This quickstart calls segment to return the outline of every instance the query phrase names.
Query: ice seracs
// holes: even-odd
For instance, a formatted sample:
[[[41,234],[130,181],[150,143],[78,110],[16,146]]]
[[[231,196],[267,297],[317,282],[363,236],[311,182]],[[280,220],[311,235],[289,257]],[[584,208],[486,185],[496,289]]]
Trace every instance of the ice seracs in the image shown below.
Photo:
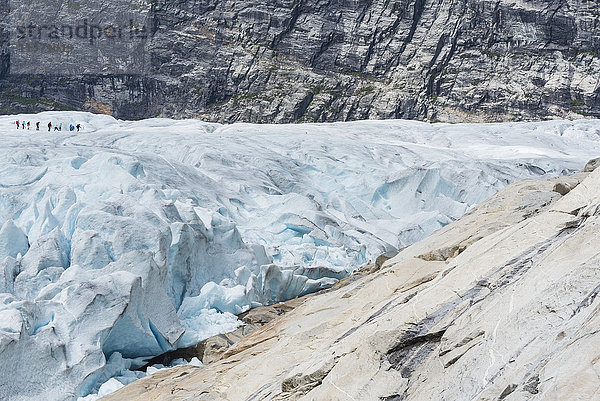
[[[242,338],[202,369],[183,367],[153,374],[107,397],[106,401],[169,400],[194,401],[200,399],[241,401],[250,399],[271,400],[461,400],[598,400],[600,277],[600,169],[593,172],[542,180],[525,180],[512,184],[452,224],[400,252],[379,269],[365,269],[356,278],[325,293],[316,294],[286,305],[288,313]],[[573,190],[563,196],[553,190],[557,184],[569,183]]]
[[[0,394],[11,401],[31,399],[66,400],[115,389],[114,379],[123,384],[141,375],[131,370],[144,364],[140,360],[239,326],[235,315],[254,306],[276,302],[326,288],[379,255],[405,247],[463,215],[470,208],[514,180],[577,170],[600,151],[600,125],[594,121],[480,125],[434,125],[402,121],[380,121],[334,124],[288,125],[277,126],[240,124],[224,126],[193,121],[152,120],[127,122],[85,113],[53,113],[19,117],[27,120],[82,121],[85,132],[26,132],[14,130],[14,116],[0,118],[0,160],[0,317]]]

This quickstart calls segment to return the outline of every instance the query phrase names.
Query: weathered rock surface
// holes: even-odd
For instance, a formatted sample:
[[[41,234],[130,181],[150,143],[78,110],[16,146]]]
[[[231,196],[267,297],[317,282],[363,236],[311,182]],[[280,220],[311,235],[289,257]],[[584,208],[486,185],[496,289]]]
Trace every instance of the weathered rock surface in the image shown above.
[[[127,119],[158,116],[195,117],[213,121],[284,122],[400,118],[448,121],[488,121],[537,119],[555,116],[600,116],[600,27],[600,2],[580,0],[443,0],[400,0],[380,2],[363,1],[273,0],[240,1],[144,0],[136,2],[141,14],[131,16],[147,26],[148,38],[130,49],[131,53],[148,57],[142,68],[121,71],[126,59],[113,58],[110,51],[98,51],[97,55],[82,50],[74,57],[95,70],[80,73],[65,64],[74,54],[40,54],[33,65],[47,64],[52,74],[21,74],[13,66],[22,56],[8,46],[12,25],[0,25],[0,113],[68,108],[108,113]],[[63,1],[55,7],[63,11],[60,21],[78,25],[83,20],[107,24],[118,15],[131,15],[131,4],[106,0]],[[1,0],[0,18],[10,13],[8,0]],[[48,8],[48,1],[37,7],[23,3],[27,10]],[[57,14],[49,10],[46,20],[53,21]],[[28,22],[27,14],[19,19]]]
[[[599,165],[600,167],[600,158],[597,158],[592,160],[587,163],[583,170],[583,172],[593,172]]]
[[[510,186],[462,218],[423,241],[402,251],[378,271],[325,294],[307,298],[298,307],[241,340],[218,361],[202,368],[184,367],[163,371],[134,383],[111,396],[107,400],[374,400],[590,400],[598,398],[600,349],[600,250],[600,169],[590,173],[578,173],[579,184],[563,197],[552,189],[566,178],[543,181],[525,181]],[[427,253],[444,257],[423,258]]]

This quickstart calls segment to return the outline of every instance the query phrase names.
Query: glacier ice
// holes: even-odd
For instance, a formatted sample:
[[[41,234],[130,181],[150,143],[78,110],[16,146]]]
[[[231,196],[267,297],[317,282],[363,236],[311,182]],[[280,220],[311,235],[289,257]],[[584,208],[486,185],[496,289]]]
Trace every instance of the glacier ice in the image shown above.
[[[0,230],[0,258],[3,259],[7,257],[16,258],[20,255],[26,254],[29,248],[28,238],[22,230],[18,228],[12,220],[7,220]]]
[[[49,112],[36,115],[0,116],[0,159],[0,339],[0,396],[8,400],[94,400],[146,374],[138,371],[145,359],[177,347],[187,346],[240,325],[235,315],[259,305],[273,303],[327,288],[381,254],[403,248],[462,216],[466,211],[514,180],[575,171],[600,152],[600,124],[593,120],[495,124],[429,124],[405,121],[372,121],[330,124],[271,125],[236,124],[225,126],[197,121],[148,120],[131,123],[104,116],[72,112]],[[84,133],[13,130],[14,118],[36,121],[78,121],[86,127]]]

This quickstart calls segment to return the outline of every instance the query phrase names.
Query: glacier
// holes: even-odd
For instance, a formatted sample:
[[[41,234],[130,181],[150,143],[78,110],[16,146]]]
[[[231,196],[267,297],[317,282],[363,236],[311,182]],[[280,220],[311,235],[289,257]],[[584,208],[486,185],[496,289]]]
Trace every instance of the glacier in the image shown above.
[[[474,206],[515,180],[571,173],[600,153],[600,122],[591,120],[490,124],[431,124],[398,120],[324,124],[264,125],[241,124],[223,125],[193,120],[154,119],[132,122],[82,112],[47,112],[34,115],[0,116],[0,226],[0,398],[8,400],[55,400],[94,399],[144,375],[136,370],[149,358],[240,326],[236,315],[257,306],[279,302],[329,287],[382,254],[400,250],[464,215]],[[14,120],[83,124],[83,132],[16,130]]]

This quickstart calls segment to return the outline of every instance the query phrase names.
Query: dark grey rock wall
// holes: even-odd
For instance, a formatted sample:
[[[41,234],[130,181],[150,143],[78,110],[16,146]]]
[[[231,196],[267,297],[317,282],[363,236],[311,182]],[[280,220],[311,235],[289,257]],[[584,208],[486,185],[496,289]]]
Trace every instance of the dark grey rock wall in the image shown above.
[[[158,116],[193,117],[222,122],[244,121],[262,122],[333,121],[373,118],[403,118],[446,121],[490,121],[538,119],[556,116],[600,116],[600,1],[570,0],[386,0],[378,1],[324,0],[224,0],[155,0],[150,3],[149,38],[143,47],[151,66],[138,74],[100,73],[61,75],[60,65],[56,75],[38,75],[0,74],[0,113],[61,108],[109,112],[118,117],[130,119]],[[82,9],[80,18],[88,17]]]

